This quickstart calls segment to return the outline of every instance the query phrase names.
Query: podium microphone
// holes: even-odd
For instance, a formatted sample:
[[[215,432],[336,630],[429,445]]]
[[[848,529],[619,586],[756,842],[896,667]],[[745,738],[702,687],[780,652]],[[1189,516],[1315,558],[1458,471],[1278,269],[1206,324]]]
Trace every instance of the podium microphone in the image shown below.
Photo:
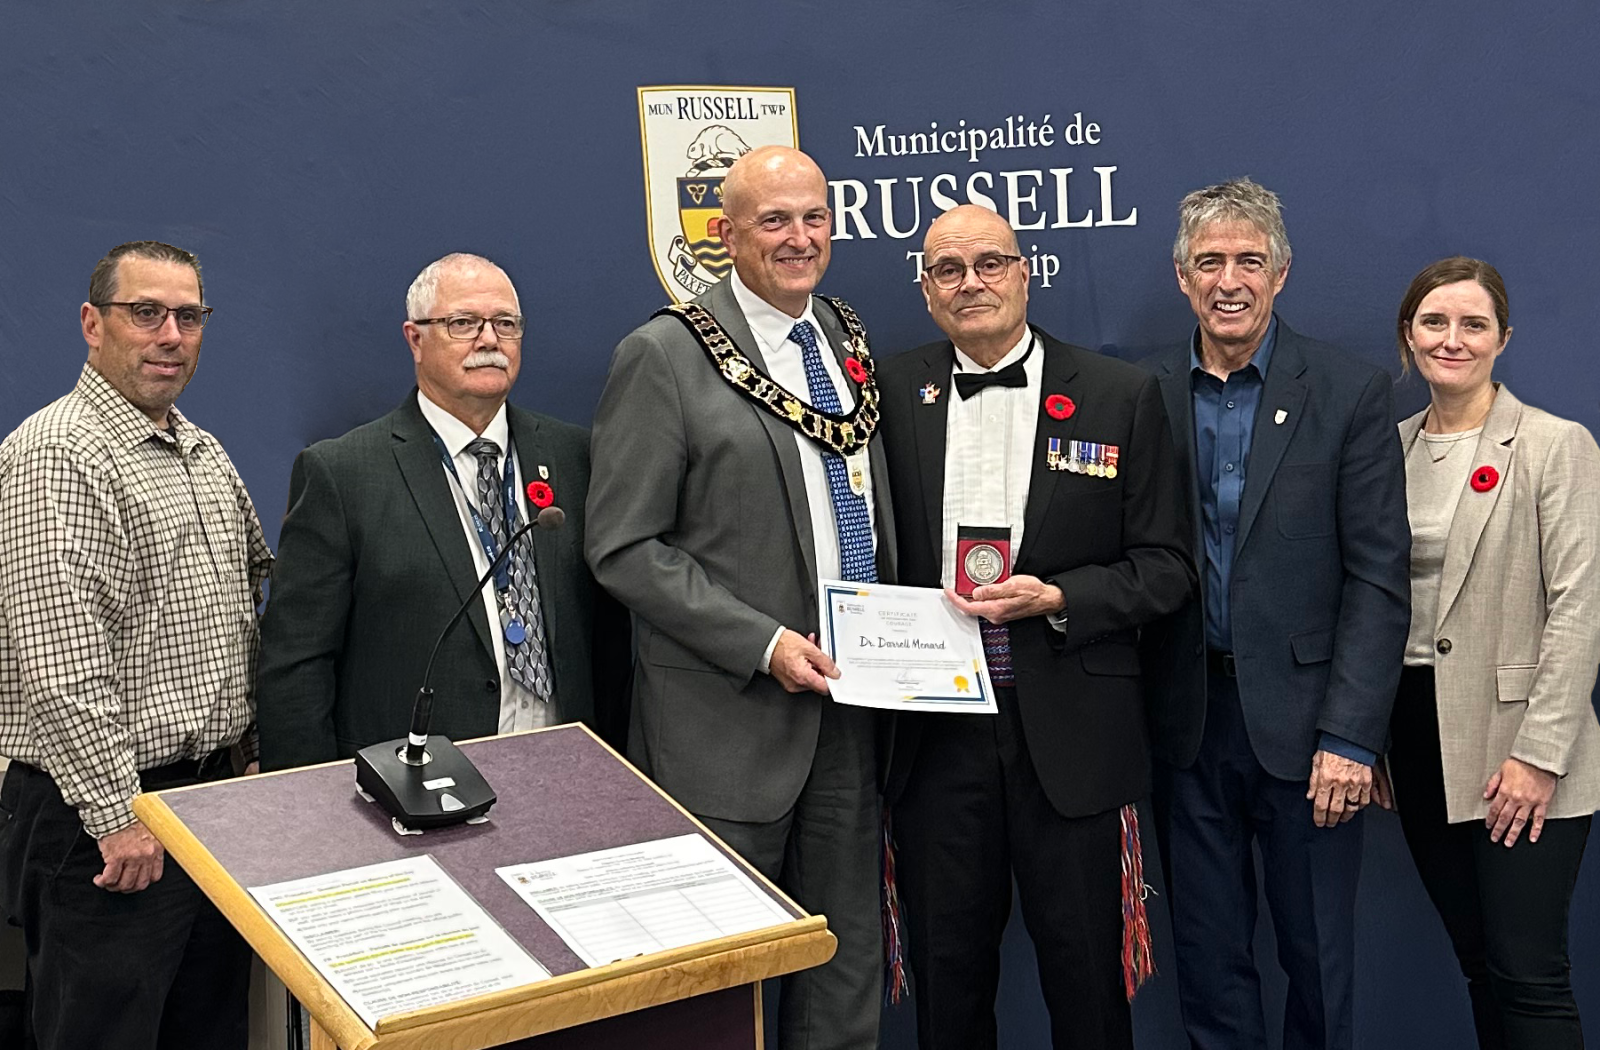
[[[355,755],[357,785],[408,831],[458,824],[484,815],[496,801],[496,795],[471,761],[445,736],[428,734],[435,695],[430,685],[433,664],[444,641],[476,601],[482,601],[481,592],[523,537],[535,528],[559,529],[565,522],[565,513],[560,507],[548,506],[514,532],[441,632],[432,649],[414,705],[408,737],[370,745]]]

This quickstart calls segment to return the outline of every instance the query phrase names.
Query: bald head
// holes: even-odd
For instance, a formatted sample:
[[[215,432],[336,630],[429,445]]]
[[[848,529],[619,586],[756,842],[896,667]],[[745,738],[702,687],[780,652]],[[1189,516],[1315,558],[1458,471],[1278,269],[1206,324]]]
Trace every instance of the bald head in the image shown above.
[[[1004,357],[1025,335],[1029,277],[1026,262],[1020,258],[1016,237],[1008,223],[996,213],[976,205],[962,205],[945,212],[931,223],[925,238],[921,285],[930,314],[954,344],[979,364],[989,368]]]
[[[943,213],[930,224],[924,240],[925,264],[932,263],[934,247],[942,241],[965,238],[977,235],[986,235],[1002,244],[1005,254],[1021,255],[1015,233],[1007,221],[995,212],[975,204],[962,204]]]
[[[826,181],[820,169],[808,155],[796,149],[779,145],[768,145],[755,148],[742,156],[732,165],[723,183],[722,209],[725,215],[738,214],[759,206],[764,197],[776,188],[788,184],[809,183],[826,197]]]
[[[804,153],[785,146],[763,146],[746,153],[733,164],[723,182],[722,212],[714,227],[726,247],[740,281],[764,301],[794,318],[802,315],[830,259],[831,213],[827,204],[828,184],[819,167]]]

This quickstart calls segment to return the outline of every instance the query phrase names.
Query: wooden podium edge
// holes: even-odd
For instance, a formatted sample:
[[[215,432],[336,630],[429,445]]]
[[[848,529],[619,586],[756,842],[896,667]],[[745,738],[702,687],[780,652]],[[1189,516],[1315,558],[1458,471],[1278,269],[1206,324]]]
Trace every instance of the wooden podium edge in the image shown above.
[[[555,1007],[537,1026],[507,1038],[525,1038],[705,993],[770,978],[827,962],[838,945],[823,915],[811,915],[625,757],[581,722],[476,739],[484,740],[577,727],[728,854],[749,877],[800,915],[787,923],[595,967],[584,968],[516,988],[379,1018],[376,1030],[369,1028],[240,883],[235,880],[157,793],[135,797],[133,811],[342,1050],[415,1047],[419,1050],[470,1050],[495,1044],[475,1041],[479,1022],[504,1030],[526,1004],[544,999]],[[594,993],[609,981],[607,992],[638,992],[617,1008]],[[202,784],[170,789],[174,793],[206,786]],[[348,764],[348,758],[319,765]],[[295,769],[256,775],[275,776]],[[459,1030],[467,1041],[452,1038]]]
[[[141,794],[133,800],[134,812],[254,950],[343,1050],[368,1050],[376,1044],[378,1038],[255,901],[247,889],[237,882],[157,794]]]
[[[826,931],[826,923],[815,917],[619,961],[602,966],[583,968],[527,985],[381,1018],[376,1032],[381,1035],[434,1023],[487,1008],[545,999],[555,1000],[594,985],[654,973],[668,968],[699,970],[694,964],[725,965],[735,952],[756,947],[798,945],[808,948],[817,933]],[[765,964],[733,969],[721,975],[720,983],[704,987],[703,991],[712,991],[778,975],[815,964],[808,962],[800,966],[775,969]]]
[[[625,976],[589,981],[547,994],[537,1014],[529,1013],[527,999],[510,992],[459,1001],[443,1007],[382,1019],[377,1039],[377,1050],[480,1050],[740,985],[750,985],[757,1000],[756,1017],[760,1013],[758,980],[827,961],[835,953],[836,937],[824,928],[796,936],[759,943],[665,965],[657,963]],[[552,983],[547,981],[518,990],[545,989]],[[409,1027],[395,1028],[395,1022],[405,1022]]]

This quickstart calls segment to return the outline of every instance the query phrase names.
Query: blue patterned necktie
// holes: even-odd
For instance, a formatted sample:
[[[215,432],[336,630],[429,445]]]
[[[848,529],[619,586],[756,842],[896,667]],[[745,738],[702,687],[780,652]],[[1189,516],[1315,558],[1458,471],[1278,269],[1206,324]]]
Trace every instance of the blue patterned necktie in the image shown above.
[[[871,524],[865,497],[852,491],[848,477],[848,469],[843,457],[834,452],[824,451],[823,456],[834,515],[840,553],[840,569],[843,580],[853,582],[878,582]],[[816,333],[810,322],[802,321],[793,326],[788,339],[801,347],[811,406],[836,415],[841,412],[841,403],[836,389],[823,364]]]
[[[507,591],[498,593],[502,632],[514,615],[525,628],[523,641],[515,644],[506,639],[505,649],[509,673],[515,682],[544,702],[551,700],[551,686],[544,627],[534,564],[528,554],[526,536],[509,557],[510,586]],[[479,506],[499,549],[503,549],[509,537],[508,518],[503,503],[499,465],[500,447],[490,439],[477,438],[466,447],[478,460],[477,485]]]

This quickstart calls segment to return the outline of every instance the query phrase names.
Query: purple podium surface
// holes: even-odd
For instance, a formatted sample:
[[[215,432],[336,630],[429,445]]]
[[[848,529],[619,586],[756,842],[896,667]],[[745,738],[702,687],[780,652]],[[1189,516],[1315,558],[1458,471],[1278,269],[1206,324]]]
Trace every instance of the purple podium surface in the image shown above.
[[[552,859],[701,831],[685,813],[583,728],[575,725],[461,744],[500,799],[483,825],[462,825],[403,836],[394,832],[388,814],[356,793],[352,764],[345,762],[161,793],[160,800],[238,885],[248,888],[426,854],[431,855],[507,932],[556,977],[586,968],[560,936],[494,872],[497,867]],[[538,1050],[573,1050],[645,1045],[747,1050],[761,1044],[750,1023],[758,1015],[758,995],[746,984],[502,1045]],[[767,885],[748,864],[724,849],[761,886]],[[775,897],[794,919],[806,917],[788,901]]]
[[[498,866],[535,862],[695,832],[698,827],[652,786],[583,729],[575,725],[462,744],[499,797],[485,824],[456,826],[403,837],[394,832],[388,814],[356,793],[352,765],[346,762],[164,794],[165,803],[242,886],[253,887],[429,853],[489,914],[554,976],[586,967],[553,929],[494,872]],[[746,871],[759,879],[753,869],[730,853]],[[782,902],[795,918],[803,914]]]

